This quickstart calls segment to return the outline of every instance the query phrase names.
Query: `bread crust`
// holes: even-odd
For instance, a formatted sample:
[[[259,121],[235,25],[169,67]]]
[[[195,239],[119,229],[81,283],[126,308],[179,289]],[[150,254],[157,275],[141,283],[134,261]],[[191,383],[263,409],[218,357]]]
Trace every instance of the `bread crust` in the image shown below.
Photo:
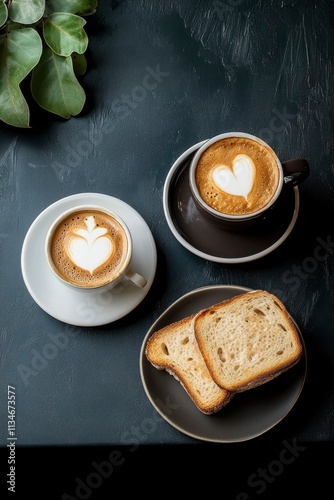
[[[157,370],[164,370],[174,377],[182,386],[197,408],[203,413],[208,415],[218,412],[237,394],[269,382],[297,364],[303,356],[303,346],[298,330],[283,303],[274,295],[263,290],[254,290],[222,301],[178,321],[172,323],[154,332],[147,341],[145,353],[147,359]]]
[[[145,354],[149,362],[158,370],[164,370],[174,377],[182,386],[197,408],[204,414],[209,415],[217,412],[232,399],[233,394],[215,384],[205,363],[194,336],[193,325],[194,314],[171,324],[153,333],[146,345]]]
[[[217,385],[233,392],[242,392],[259,386],[275,378],[298,363],[303,353],[303,347],[297,330],[283,303],[274,295],[262,290],[256,290],[233,297],[199,312],[194,319],[194,334],[200,350],[213,379]]]

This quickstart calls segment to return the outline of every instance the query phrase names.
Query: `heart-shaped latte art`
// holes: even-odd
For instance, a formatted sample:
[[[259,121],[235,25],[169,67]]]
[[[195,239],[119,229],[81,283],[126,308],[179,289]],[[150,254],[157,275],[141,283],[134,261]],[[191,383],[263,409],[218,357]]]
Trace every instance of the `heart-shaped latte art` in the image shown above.
[[[105,263],[112,254],[114,249],[111,239],[104,235],[108,232],[106,228],[96,227],[95,221],[93,216],[89,216],[85,222],[86,222],[87,229],[75,229],[67,240],[67,245],[66,250],[70,258],[74,264],[83,269],[88,271],[93,275],[94,270]]]
[[[250,157],[244,154],[239,154],[234,158],[233,162],[232,171],[227,165],[219,165],[213,170],[212,177],[214,184],[221,190],[232,195],[242,196],[246,199],[251,190],[252,189],[255,177],[255,167],[253,162]]]

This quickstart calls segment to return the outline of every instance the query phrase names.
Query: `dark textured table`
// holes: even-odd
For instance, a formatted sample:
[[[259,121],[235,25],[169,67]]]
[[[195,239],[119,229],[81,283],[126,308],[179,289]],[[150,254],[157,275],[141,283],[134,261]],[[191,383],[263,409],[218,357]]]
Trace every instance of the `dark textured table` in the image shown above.
[[[42,450],[49,450],[66,463],[71,452],[88,448],[90,453],[83,466],[74,470],[65,489],[58,492],[74,495],[77,476],[84,480],[94,469],[92,462],[112,461],[112,453],[122,449],[130,466],[164,453],[179,444],[177,455],[198,452],[197,464],[203,467],[213,448],[228,463],[234,478],[232,499],[242,492],[257,499],[262,486],[269,490],[272,481],[264,480],[256,486],[246,481],[261,466],[272,465],[275,488],[279,488],[283,469],[294,468],[279,460],[287,446],[295,447],[293,457],[306,456],[318,464],[324,453],[322,447],[334,442],[333,364],[334,358],[333,255],[334,251],[333,202],[333,60],[334,52],[332,32],[334,5],[329,1],[279,0],[171,1],[162,2],[127,0],[100,3],[97,13],[89,19],[86,27],[89,35],[88,70],[81,82],[88,96],[83,113],[66,121],[32,107],[32,127],[28,131],[0,124],[1,386],[1,443],[7,457],[7,386],[15,387],[17,442],[29,467],[28,449],[38,457]],[[269,431],[255,439],[241,444],[205,444],[183,433],[160,418],[147,397],[141,381],[139,359],[143,339],[154,321],[177,299],[196,288],[213,285],[237,285],[276,292],[299,325],[307,348],[307,375],[301,395],[289,414]],[[283,160],[300,156],[309,160],[311,175],[299,188],[300,210],[293,231],[278,248],[259,259],[238,263],[215,262],[194,254],[177,241],[166,222],[162,201],[164,184],[173,163],[190,147],[216,134],[235,130],[247,132],[265,139]],[[22,276],[20,261],[23,242],[29,227],[42,211],[62,198],[80,193],[100,193],[121,199],[139,213],[150,229],[157,248],[157,266],[153,284],[143,301],[126,316],[108,324],[91,327],[69,325],[47,314],[30,296]],[[254,457],[234,476],[232,471],[241,456]],[[49,348],[57,336],[64,339],[64,347]]]

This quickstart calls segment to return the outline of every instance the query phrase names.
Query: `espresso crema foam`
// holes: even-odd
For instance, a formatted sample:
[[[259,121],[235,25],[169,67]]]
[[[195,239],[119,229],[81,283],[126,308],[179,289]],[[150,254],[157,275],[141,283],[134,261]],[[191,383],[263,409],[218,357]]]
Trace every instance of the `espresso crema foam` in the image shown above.
[[[232,215],[247,215],[260,210],[268,204],[277,190],[279,182],[279,171],[275,156],[270,149],[255,141],[248,138],[236,137],[230,137],[218,141],[210,146],[203,153],[199,159],[196,170],[195,179],[199,194],[205,203],[220,213]]]
[[[58,274],[66,281],[77,286],[89,288],[105,285],[118,276],[124,267],[128,251],[128,242],[126,233],[118,221],[111,216],[102,212],[94,211],[79,211],[71,214],[61,221],[54,232],[51,242],[51,257]]]

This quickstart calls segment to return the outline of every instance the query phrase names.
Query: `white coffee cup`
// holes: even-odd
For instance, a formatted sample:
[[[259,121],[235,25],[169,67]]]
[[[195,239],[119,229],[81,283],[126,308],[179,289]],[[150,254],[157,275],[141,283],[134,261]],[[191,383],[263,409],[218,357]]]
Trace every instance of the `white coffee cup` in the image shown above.
[[[51,225],[46,235],[45,244],[46,259],[53,274],[66,285],[76,289],[87,290],[108,290],[125,281],[140,288],[146,287],[147,280],[131,268],[131,263],[133,252],[133,244],[130,232],[127,225],[119,215],[100,206],[94,205],[79,205],[64,212],[57,217]]]

